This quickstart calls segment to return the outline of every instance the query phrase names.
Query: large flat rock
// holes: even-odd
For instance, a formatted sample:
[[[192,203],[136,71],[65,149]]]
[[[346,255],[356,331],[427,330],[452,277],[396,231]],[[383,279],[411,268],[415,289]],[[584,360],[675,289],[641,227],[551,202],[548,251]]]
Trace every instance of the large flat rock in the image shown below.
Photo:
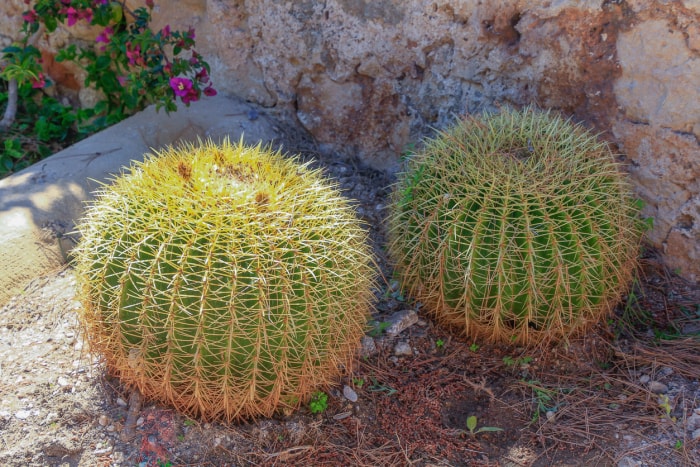
[[[82,214],[86,201],[90,200],[95,189],[129,167],[133,161],[140,161],[150,152],[178,142],[194,142],[210,138],[216,142],[226,137],[237,141],[242,137],[247,144],[272,143],[276,138],[277,128],[271,119],[242,101],[218,96],[200,101],[169,115],[149,108],[50,157],[20,172],[0,180],[0,304],[19,293],[30,280],[65,265],[68,252],[75,242],[70,234]]]

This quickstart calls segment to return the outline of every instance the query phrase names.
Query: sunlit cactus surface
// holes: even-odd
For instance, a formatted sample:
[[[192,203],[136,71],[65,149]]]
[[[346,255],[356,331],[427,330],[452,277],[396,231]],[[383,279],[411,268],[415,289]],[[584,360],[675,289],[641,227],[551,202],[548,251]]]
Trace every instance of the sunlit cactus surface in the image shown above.
[[[220,145],[209,143],[169,148],[132,167],[130,173],[117,177],[112,185],[104,186],[78,227],[82,238],[74,253],[82,307],[80,318],[92,350],[103,356],[108,370],[149,398],[169,403],[188,415],[213,420],[235,421],[292,410],[351,367],[360,340],[365,330],[374,284],[373,265],[366,230],[336,187],[307,165],[261,146],[251,147],[226,141]]]

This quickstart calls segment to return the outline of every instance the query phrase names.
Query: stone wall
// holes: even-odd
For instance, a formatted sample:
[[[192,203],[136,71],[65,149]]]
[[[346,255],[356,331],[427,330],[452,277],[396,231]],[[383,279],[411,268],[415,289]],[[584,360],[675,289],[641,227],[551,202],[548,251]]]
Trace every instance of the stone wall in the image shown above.
[[[324,150],[354,156],[374,167],[392,170],[398,166],[398,156],[407,144],[451,122],[456,115],[504,106],[533,104],[562,112],[598,131],[624,154],[636,189],[646,203],[645,215],[655,217],[655,226],[648,238],[661,249],[668,266],[692,281],[700,281],[700,0],[250,0],[158,0],[153,26],[196,27],[198,48],[208,58],[217,89],[273,109],[309,132]],[[0,6],[0,31],[10,31],[19,24],[18,14],[24,6],[22,0],[9,0]],[[64,36],[45,46],[50,50],[66,40]],[[126,2],[136,6],[141,0]]]

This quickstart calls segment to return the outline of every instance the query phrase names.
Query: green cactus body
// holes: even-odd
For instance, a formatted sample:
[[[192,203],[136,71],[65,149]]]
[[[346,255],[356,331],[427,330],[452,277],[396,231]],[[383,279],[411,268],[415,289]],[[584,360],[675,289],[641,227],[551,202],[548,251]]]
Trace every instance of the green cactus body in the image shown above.
[[[80,316],[90,346],[105,357],[107,369],[148,397],[170,403],[187,414],[205,419],[239,420],[295,408],[350,367],[359,341],[365,330],[374,284],[373,264],[365,230],[348,203],[317,171],[273,151],[225,142],[219,146],[210,143],[167,150],[141,164],[103,189],[78,227],[82,237],[75,251],[77,274],[83,306]]]
[[[615,305],[629,284],[636,261],[641,232],[637,211],[628,186],[607,145],[581,127],[544,112],[528,109],[465,119],[427,142],[423,151],[411,157],[395,188],[390,216],[390,252],[403,287],[441,322],[458,327],[469,335],[485,337],[491,340],[529,344],[564,338],[599,321]]]

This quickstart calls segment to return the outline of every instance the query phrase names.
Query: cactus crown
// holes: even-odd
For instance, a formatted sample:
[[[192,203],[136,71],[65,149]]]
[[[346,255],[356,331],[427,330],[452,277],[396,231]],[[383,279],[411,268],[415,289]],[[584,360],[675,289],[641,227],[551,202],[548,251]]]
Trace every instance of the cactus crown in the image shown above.
[[[427,142],[423,151],[411,157],[395,188],[390,219],[390,255],[394,260],[403,286],[440,321],[460,328],[463,332],[497,341],[531,344],[560,339],[588,327],[610,311],[628,285],[635,265],[641,232],[636,206],[624,177],[607,146],[582,127],[543,111],[527,109],[464,119]]]
[[[365,328],[375,280],[366,232],[348,203],[321,173],[269,149],[225,142],[221,146],[210,143],[166,149],[104,187],[78,227],[82,238],[74,253],[83,307],[79,316],[91,347],[105,357],[108,370],[130,385],[137,386],[145,396],[171,403],[190,416],[229,421],[271,414],[278,409],[293,409],[352,365],[355,352]]]

